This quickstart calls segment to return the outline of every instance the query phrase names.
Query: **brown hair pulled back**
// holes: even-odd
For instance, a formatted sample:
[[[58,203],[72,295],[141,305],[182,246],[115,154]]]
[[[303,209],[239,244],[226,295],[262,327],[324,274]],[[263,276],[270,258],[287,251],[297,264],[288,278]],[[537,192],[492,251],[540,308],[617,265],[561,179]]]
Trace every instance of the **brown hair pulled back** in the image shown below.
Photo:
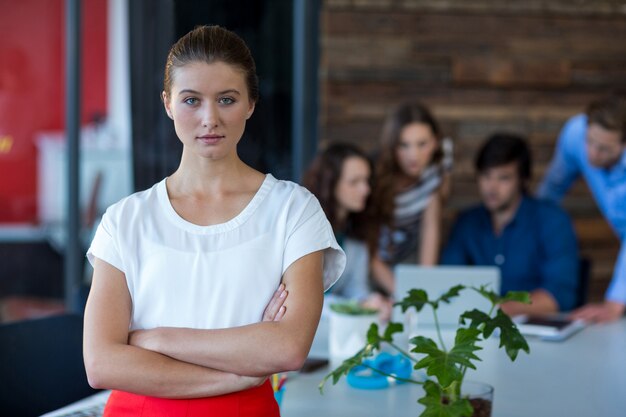
[[[244,41],[235,33],[214,24],[213,26],[199,26],[180,38],[171,48],[167,57],[164,74],[164,84],[163,88],[166,95],[169,96],[172,86],[175,68],[179,68],[193,62],[204,62],[208,64],[216,62],[222,62],[233,66],[241,70],[244,75],[250,100],[257,103],[259,96],[259,89],[255,63],[250,51]]]

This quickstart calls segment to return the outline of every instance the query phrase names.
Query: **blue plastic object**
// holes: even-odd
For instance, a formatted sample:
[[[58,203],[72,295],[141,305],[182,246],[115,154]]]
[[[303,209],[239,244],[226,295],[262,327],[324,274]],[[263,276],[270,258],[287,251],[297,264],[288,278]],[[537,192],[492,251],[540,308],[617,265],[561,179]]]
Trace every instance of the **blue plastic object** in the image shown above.
[[[386,388],[393,384],[399,384],[405,382],[387,376],[373,370],[372,368],[379,370],[387,374],[391,374],[400,378],[409,379],[412,371],[412,364],[406,357],[400,354],[394,355],[385,352],[381,352],[373,359],[367,359],[363,361],[363,365],[357,366],[350,370],[347,376],[347,381],[350,386],[360,389],[379,389]]]
[[[274,396],[277,403],[280,408],[282,401],[285,390],[285,389],[284,385],[280,390],[276,391],[274,391]]]

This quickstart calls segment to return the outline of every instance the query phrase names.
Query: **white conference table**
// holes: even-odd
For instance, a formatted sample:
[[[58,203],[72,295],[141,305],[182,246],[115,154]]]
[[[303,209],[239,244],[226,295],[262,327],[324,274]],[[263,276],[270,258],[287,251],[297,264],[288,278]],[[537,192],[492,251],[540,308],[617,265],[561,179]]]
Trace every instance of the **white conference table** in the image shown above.
[[[483,359],[478,370],[469,372],[466,378],[491,384],[494,388],[494,400],[492,417],[621,417],[626,415],[626,318],[614,323],[590,326],[563,342],[549,342],[529,338],[530,355],[521,352],[515,362],[510,362],[504,351],[497,348],[498,340],[493,337],[484,344],[484,349],[477,354]],[[416,400],[422,396],[421,386],[412,384],[405,384],[379,390],[361,390],[350,387],[343,377],[336,386],[328,382],[322,396],[318,390],[318,385],[331,368],[326,367],[309,374],[290,373],[281,405],[281,416],[287,417],[417,417],[423,408]],[[328,320],[322,320],[311,351],[311,357],[328,357]],[[49,417],[56,417],[81,406],[74,405],[45,415]],[[103,403],[106,399],[107,393],[100,393],[90,403]]]
[[[466,378],[491,384],[494,388],[493,417],[551,417],[556,416],[579,417],[620,417],[626,415],[626,318],[613,324],[589,326],[563,342],[550,342],[528,337],[531,353],[520,352],[516,362],[511,362],[503,350],[497,348],[499,340],[493,337],[484,344],[484,350],[477,352],[482,361],[478,366],[478,371],[469,371]],[[325,368],[310,374],[290,374],[282,402],[281,411],[282,417],[306,417],[311,416],[336,417],[390,417],[419,416],[423,407],[415,401],[422,396],[421,386],[412,384],[404,384],[380,390],[361,390],[350,387],[343,377],[334,387],[330,381],[326,385],[322,396],[316,387],[330,368]],[[310,356],[327,356],[327,323],[322,321]]]

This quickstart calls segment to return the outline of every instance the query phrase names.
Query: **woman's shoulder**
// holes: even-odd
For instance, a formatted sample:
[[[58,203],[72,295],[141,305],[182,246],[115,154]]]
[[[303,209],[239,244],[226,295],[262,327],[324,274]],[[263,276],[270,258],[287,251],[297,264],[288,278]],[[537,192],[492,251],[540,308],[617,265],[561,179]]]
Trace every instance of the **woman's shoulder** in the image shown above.
[[[276,179],[269,174],[272,179],[273,179],[274,183],[272,190],[271,197],[277,201],[288,202],[291,204],[307,204],[312,200],[317,201],[316,197],[306,188],[292,181]]]
[[[428,200],[432,194],[439,190],[442,182],[442,173],[440,167],[435,165],[429,165],[424,171],[418,180],[397,192],[395,198],[396,205],[414,204],[416,200]]]
[[[106,216],[115,217],[128,214],[129,212],[133,212],[143,210],[154,204],[158,201],[158,194],[164,186],[165,179],[144,190],[138,191],[123,198],[117,202],[109,206],[106,211]]]
[[[310,218],[315,215],[323,215],[323,211],[319,202],[315,196],[308,190],[304,187],[292,181],[273,179],[274,183],[270,192],[265,201],[263,213],[268,214],[275,218],[279,218],[289,219],[287,223],[303,221]]]
[[[438,162],[436,163],[432,163],[427,166],[422,173],[420,177],[420,184],[428,183],[426,182],[430,181],[435,181],[439,182],[444,174],[444,167],[442,163]]]

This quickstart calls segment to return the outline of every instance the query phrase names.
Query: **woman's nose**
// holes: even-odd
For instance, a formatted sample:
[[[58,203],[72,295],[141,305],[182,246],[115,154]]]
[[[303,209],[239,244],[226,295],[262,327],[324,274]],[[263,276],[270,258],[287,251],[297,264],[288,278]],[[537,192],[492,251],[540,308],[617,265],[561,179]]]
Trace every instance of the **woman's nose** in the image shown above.
[[[414,160],[418,160],[420,157],[422,153],[421,148],[420,150],[419,146],[412,146],[410,149],[410,157]]]
[[[218,122],[218,115],[216,106],[212,103],[208,103],[203,113],[203,118],[202,123],[204,127],[212,128],[217,126]]]

